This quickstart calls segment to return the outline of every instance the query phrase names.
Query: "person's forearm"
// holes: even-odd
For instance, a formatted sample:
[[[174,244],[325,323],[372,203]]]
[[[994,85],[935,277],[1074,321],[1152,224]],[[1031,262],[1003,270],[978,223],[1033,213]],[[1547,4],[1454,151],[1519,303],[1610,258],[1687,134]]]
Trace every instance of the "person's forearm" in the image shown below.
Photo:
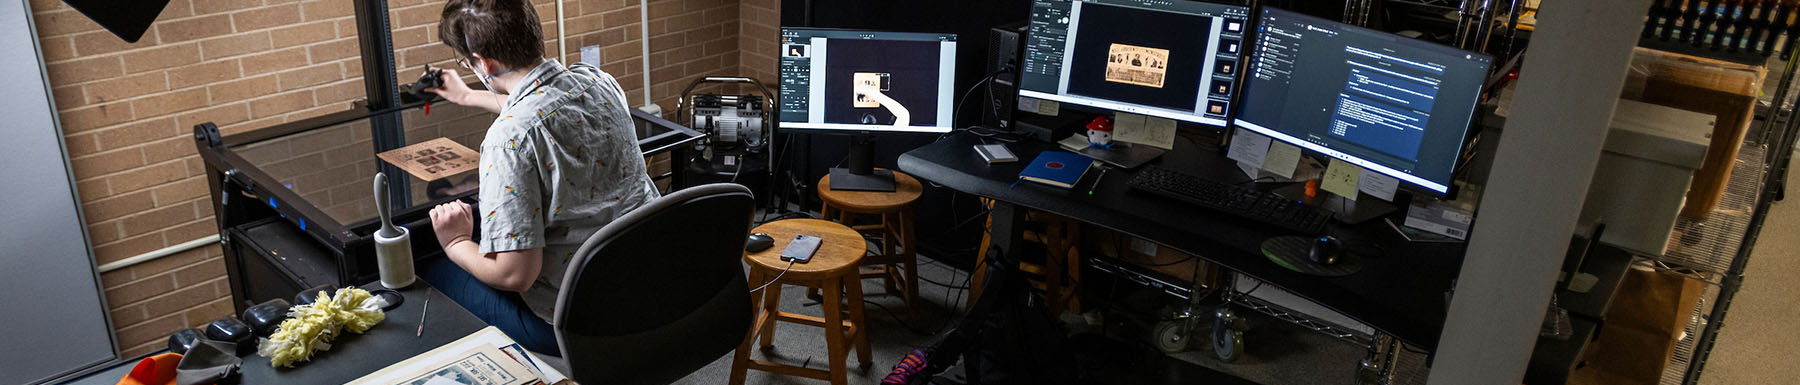
[[[445,249],[446,257],[482,282],[497,289],[518,292],[523,292],[529,289],[535,280],[535,274],[526,274],[518,269],[510,269],[499,262],[499,253],[480,253],[478,244],[472,241],[463,240],[452,244]]]
[[[501,112],[501,96],[493,92],[485,90],[471,90],[463,95],[460,100],[452,101],[459,105],[477,107],[496,114]]]

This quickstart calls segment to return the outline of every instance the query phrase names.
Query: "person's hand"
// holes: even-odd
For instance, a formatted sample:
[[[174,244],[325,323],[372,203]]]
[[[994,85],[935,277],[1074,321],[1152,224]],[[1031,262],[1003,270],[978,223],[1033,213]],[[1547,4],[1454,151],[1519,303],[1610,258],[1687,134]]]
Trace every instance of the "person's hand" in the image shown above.
[[[447,249],[452,245],[462,241],[472,240],[473,220],[474,216],[469,205],[460,201],[452,201],[435,207],[428,213],[437,239],[441,247]]]
[[[440,81],[444,87],[440,88],[427,88],[424,91],[433,93],[452,103],[460,105],[468,105],[467,101],[469,96],[472,91],[462,80],[458,71],[453,69],[445,69],[441,70]],[[429,66],[426,73],[432,70]]]

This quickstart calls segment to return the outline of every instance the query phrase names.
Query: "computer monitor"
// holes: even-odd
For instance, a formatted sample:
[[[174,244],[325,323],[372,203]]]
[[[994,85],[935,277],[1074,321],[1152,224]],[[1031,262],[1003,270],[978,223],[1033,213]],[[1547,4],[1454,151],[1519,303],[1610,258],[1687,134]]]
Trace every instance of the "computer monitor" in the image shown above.
[[[783,129],[853,135],[847,160],[849,168],[832,168],[831,173],[833,190],[894,191],[892,172],[873,168],[873,132],[947,133],[954,127],[952,99],[956,58],[956,34],[782,27],[779,45],[779,127]]]
[[[1173,0],[1088,0],[1060,1],[1038,0],[1031,13],[1029,31],[1021,67],[1020,96],[1107,110],[1166,118],[1225,128],[1231,111],[1250,12],[1249,7]]]
[[[955,72],[956,34],[944,34],[782,27],[779,46],[780,112],[779,125],[782,129],[848,132],[909,132],[942,133],[952,130],[952,99]]]
[[[1247,77],[1237,107],[1235,126],[1386,175],[1436,194],[1446,194],[1492,58],[1440,45],[1273,8],[1261,9],[1256,42],[1252,47]]]

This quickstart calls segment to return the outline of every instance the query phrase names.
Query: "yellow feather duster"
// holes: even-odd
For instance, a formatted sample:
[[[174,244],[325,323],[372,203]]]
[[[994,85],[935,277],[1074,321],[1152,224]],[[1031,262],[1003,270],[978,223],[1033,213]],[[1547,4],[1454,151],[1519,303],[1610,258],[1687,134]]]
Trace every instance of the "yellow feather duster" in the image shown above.
[[[330,341],[344,329],[360,335],[386,318],[381,308],[387,303],[365,290],[357,288],[342,288],[334,296],[321,292],[314,303],[291,308],[287,319],[280,323],[276,332],[259,342],[257,355],[269,358],[272,366],[291,367],[294,363],[308,361],[314,352],[331,349]]]

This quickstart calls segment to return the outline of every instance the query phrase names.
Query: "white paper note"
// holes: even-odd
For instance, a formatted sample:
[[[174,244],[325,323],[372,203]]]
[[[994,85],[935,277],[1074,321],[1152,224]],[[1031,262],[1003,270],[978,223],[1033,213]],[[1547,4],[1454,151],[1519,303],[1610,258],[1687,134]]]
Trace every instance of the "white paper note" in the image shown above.
[[[1386,201],[1392,201],[1398,187],[1398,183],[1397,179],[1375,172],[1363,168],[1358,185],[1358,190]]]
[[[1260,167],[1264,164],[1266,155],[1270,147],[1271,139],[1262,135],[1246,131],[1240,131],[1232,137],[1227,156],[1231,159],[1256,167]]]
[[[1293,178],[1303,152],[1297,147],[1279,142],[1271,142],[1261,169],[1284,178]]]
[[[1040,103],[1039,99],[1022,96],[1019,96],[1017,104],[1017,110],[1034,113],[1038,113],[1040,107]]]
[[[1259,171],[1257,166],[1249,164],[1242,162],[1236,162],[1236,164],[1245,175],[1250,178],[1253,179],[1257,178],[1259,174]]]
[[[1118,116],[1133,115],[1138,122],[1136,128],[1129,130],[1122,130],[1123,125],[1115,123],[1114,140],[1145,145],[1172,150],[1176,134],[1176,124],[1174,120],[1156,117],[1119,113]]]
[[[1361,168],[1347,162],[1334,160],[1329,165],[1321,181],[1322,189],[1334,194],[1344,197],[1354,199],[1357,195],[1360,184],[1359,180],[1362,174]]]
[[[1126,113],[1117,113],[1113,118],[1113,129],[1112,138],[1116,141],[1129,141],[1124,139],[1137,135],[1142,131],[1145,123],[1146,116]]]

